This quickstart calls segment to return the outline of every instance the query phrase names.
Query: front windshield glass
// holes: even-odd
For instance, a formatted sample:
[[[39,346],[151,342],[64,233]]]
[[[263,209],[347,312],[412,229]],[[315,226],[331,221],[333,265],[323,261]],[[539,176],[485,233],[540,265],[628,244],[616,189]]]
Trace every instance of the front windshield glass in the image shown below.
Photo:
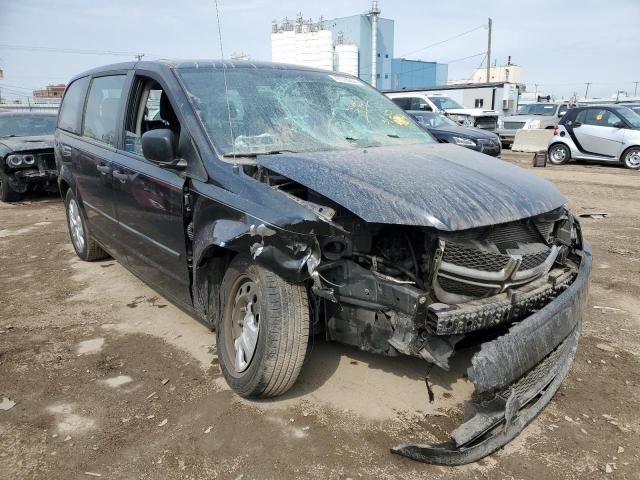
[[[17,136],[15,137],[30,136],[52,135],[56,128],[56,115],[21,114],[0,114],[0,137]]]
[[[624,119],[632,126],[632,128],[636,129],[640,128],[640,116],[637,112],[630,108],[625,107],[620,109],[616,111],[625,118]]]
[[[421,112],[414,115],[419,122],[423,125],[429,128],[437,128],[443,126],[459,126],[459,124],[452,120],[448,117],[444,115],[436,113],[426,113]]]
[[[463,109],[464,107],[455,101],[447,97],[437,96],[432,96],[428,98],[436,105],[438,109],[442,110],[453,109]]]
[[[178,68],[191,101],[212,142],[223,155],[253,155],[283,151],[306,152],[406,144],[433,143],[433,139],[413,122],[403,111],[387,98],[360,80],[343,75],[299,70],[239,68],[226,70],[227,95],[225,95],[225,80],[221,68]]]
[[[521,106],[518,110],[517,115],[532,115],[553,116],[556,110],[556,105],[542,103],[544,104],[530,104]]]

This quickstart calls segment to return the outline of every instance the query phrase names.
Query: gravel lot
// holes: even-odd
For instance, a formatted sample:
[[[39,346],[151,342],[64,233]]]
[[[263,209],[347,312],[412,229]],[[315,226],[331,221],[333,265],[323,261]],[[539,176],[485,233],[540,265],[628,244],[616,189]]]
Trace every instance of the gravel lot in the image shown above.
[[[480,462],[455,469],[421,464],[390,454],[389,447],[402,440],[442,440],[461,418],[461,401],[472,389],[457,373],[431,372],[436,402],[429,404],[424,383],[425,363],[415,359],[392,359],[366,354],[351,348],[315,339],[298,383],[283,399],[255,402],[241,400],[228,389],[217,367],[213,334],[204,326],[180,311],[112,260],[86,264],[77,259],[68,240],[62,203],[56,196],[31,198],[15,204],[0,204],[0,402],[6,397],[17,404],[0,412],[0,478],[80,479],[85,478],[209,478],[232,479],[295,478],[324,479],[511,478],[640,478],[640,174],[619,168],[584,164],[535,170],[558,186],[578,214],[607,213],[606,218],[582,220],[584,234],[594,248],[594,266],[588,311],[576,360],[568,378],[546,410],[510,445]],[[504,152],[510,160],[528,168],[530,157]]]

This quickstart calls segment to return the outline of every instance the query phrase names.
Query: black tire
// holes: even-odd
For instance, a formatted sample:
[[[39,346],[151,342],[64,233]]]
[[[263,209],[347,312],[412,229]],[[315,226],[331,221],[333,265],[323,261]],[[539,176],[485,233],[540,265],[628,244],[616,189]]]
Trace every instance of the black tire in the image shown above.
[[[79,205],[71,189],[66,192],[65,201],[65,209],[67,220],[67,224],[72,245],[78,257],[85,261],[92,261],[101,260],[109,257],[108,253],[95,241],[91,235]],[[80,242],[74,237],[74,227],[72,224],[72,217],[75,217],[75,221],[79,222],[81,226],[81,235],[77,229],[76,232],[84,241]],[[70,212],[70,208],[76,209],[76,212]]]
[[[272,272],[257,265],[247,256],[236,256],[231,262],[222,281],[223,312],[216,329],[216,341],[220,366],[224,376],[230,387],[242,397],[274,397],[285,393],[295,383],[304,361],[307,348],[310,322],[307,292],[304,286],[290,283]],[[244,335],[245,324],[249,325],[249,321],[257,326],[257,340],[251,358],[242,357],[245,361],[243,370],[236,369],[236,355],[235,340]],[[235,320],[244,315],[241,325]],[[246,308],[253,312],[248,315]],[[251,303],[245,304],[248,297]]]
[[[0,171],[0,201],[5,202],[12,202],[17,201],[21,196],[11,188],[8,177],[5,172]]]
[[[548,159],[551,164],[555,165],[559,165],[566,164],[571,158],[571,153],[569,148],[565,145],[561,143],[557,143],[550,146],[548,152]]]
[[[634,170],[640,170],[640,147],[631,147],[624,152],[621,157],[621,161],[625,167]]]

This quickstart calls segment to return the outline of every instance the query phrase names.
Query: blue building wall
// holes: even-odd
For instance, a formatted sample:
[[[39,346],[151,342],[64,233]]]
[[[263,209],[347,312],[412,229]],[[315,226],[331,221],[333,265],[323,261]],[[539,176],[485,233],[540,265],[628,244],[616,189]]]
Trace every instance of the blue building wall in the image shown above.
[[[326,26],[333,32],[334,42],[339,32],[343,32],[343,43],[357,45],[359,50],[359,78],[370,83],[371,77],[371,18],[366,15],[354,15],[349,17],[337,18],[326,22]],[[391,73],[394,45],[394,21],[390,19],[378,18],[377,48],[378,52],[377,61],[377,89],[386,89],[391,88]]]
[[[446,85],[448,77],[448,65],[416,60],[410,60],[399,58],[395,58],[392,63],[391,86],[388,88],[395,89],[430,87],[440,85]]]
[[[377,75],[376,88],[381,90],[446,85],[448,77],[448,65],[434,62],[427,62],[416,60],[394,59],[394,20],[379,17],[378,22],[377,47]],[[347,17],[338,18],[326,21],[326,25],[332,32],[335,43],[339,32],[343,33],[343,43],[357,45],[359,50],[359,78],[367,82],[371,81],[371,20],[369,16],[360,14]]]

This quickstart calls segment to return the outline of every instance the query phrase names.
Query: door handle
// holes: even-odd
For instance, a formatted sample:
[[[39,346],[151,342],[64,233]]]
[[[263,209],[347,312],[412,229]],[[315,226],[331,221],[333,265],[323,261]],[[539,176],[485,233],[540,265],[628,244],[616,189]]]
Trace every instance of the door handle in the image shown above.
[[[110,165],[106,164],[98,164],[97,167],[98,171],[100,171],[102,175],[107,175],[105,174],[111,173],[112,169]]]
[[[72,152],[71,147],[64,145],[62,145],[61,150],[61,154],[64,159],[70,159],[72,155]]]
[[[112,174],[114,178],[118,179],[121,183],[126,183],[126,182],[128,178],[128,174],[124,173],[119,170],[113,170]]]

